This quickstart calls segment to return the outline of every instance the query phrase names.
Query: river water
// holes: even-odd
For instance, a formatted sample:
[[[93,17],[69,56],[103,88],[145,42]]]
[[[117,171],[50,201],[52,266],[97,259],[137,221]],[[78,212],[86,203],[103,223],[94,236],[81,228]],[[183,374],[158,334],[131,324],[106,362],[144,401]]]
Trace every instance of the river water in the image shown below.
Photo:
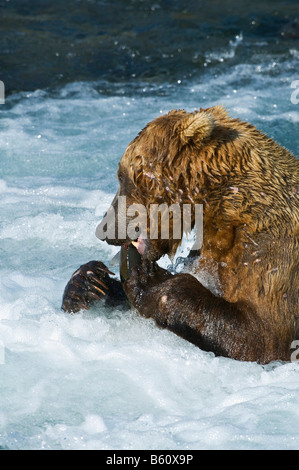
[[[5,449],[295,449],[299,447],[299,366],[298,362],[276,363],[265,366],[214,357],[167,331],[158,329],[152,321],[141,318],[132,310],[127,312],[99,307],[71,316],[60,311],[63,289],[71,274],[79,265],[95,258],[109,263],[117,250],[96,239],[95,229],[118,187],[116,173],[118,162],[127,145],[147,122],[173,108],[183,108],[189,111],[217,104],[223,104],[232,116],[248,120],[298,156],[299,89],[299,47],[295,17],[296,2],[279,2],[276,10],[271,2],[253,2],[250,12],[227,1],[214,3],[201,15],[205,2],[192,2],[184,9],[176,2],[132,2],[115,2],[129,15],[123,19],[118,8],[118,23],[113,21],[111,2],[75,2],[65,30],[59,6],[54,21],[53,2],[45,2],[43,11],[39,2],[32,2],[32,8],[7,9],[3,1],[7,21],[2,28],[7,34],[20,14],[28,23],[18,28],[25,45],[42,33],[42,24],[48,24],[49,41],[56,39],[57,55],[66,47],[60,28],[71,42],[76,35],[73,49],[81,65],[54,64],[55,58],[38,42],[36,49],[42,59],[40,72],[34,74],[35,56],[20,78],[8,61],[5,81],[12,79],[4,104],[0,106],[0,320],[0,446]],[[96,57],[91,40],[97,30],[100,44],[105,44]],[[89,49],[91,55],[82,66],[79,44]],[[100,5],[105,6],[105,16],[92,20]],[[16,50],[16,40],[7,43],[7,55]],[[105,56],[102,68],[97,60]]]

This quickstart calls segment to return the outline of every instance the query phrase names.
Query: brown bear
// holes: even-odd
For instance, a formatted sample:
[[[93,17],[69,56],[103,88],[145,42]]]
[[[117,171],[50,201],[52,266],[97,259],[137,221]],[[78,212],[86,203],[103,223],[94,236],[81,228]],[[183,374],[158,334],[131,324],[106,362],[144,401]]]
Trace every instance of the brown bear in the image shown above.
[[[299,159],[248,123],[230,117],[221,105],[191,113],[181,110],[174,110],[150,122],[129,145],[120,161],[118,170],[119,190],[109,211],[115,219],[115,236],[100,236],[109,243],[122,246],[133,266],[127,268],[128,273],[121,278],[122,283],[110,277],[105,265],[95,261],[80,268],[66,287],[63,300],[63,310],[74,311],[88,307],[93,300],[104,295],[113,302],[127,300],[143,316],[153,318],[159,326],[167,328],[203,349],[233,359],[265,363],[275,360],[290,361],[293,340],[299,339]],[[132,223],[132,214],[123,219],[119,207],[120,196],[126,196],[126,209],[135,204],[146,208],[148,216],[152,204],[176,204],[182,209],[187,205],[203,204],[203,239],[200,250],[191,250],[183,272],[172,274],[158,265],[157,261],[164,253],[173,256],[181,240],[170,235],[168,239],[159,237],[151,238],[148,227],[136,237],[128,237],[123,227],[119,236],[119,224]],[[199,280],[203,271],[214,280],[215,289],[205,286]],[[194,210],[191,214],[191,230],[195,223]],[[109,220],[104,218],[98,232],[103,233],[103,224]],[[135,256],[131,240],[140,254]]]

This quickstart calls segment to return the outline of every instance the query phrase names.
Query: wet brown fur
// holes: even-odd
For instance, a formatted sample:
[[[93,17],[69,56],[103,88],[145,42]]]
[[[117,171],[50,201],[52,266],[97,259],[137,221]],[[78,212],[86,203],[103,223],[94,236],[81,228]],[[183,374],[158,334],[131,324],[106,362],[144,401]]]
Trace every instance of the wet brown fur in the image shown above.
[[[204,204],[203,244],[200,257],[194,262],[191,274],[180,274],[167,278],[151,275],[152,282],[134,279],[126,285],[127,294],[141,314],[154,317],[158,324],[167,327],[205,349],[237,359],[265,362],[290,359],[292,341],[298,337],[299,257],[299,160],[287,150],[246,122],[231,118],[220,105],[193,113],[177,110],[159,117],[147,125],[128,147],[120,162],[119,168],[120,194],[127,196],[127,205],[137,202],[148,206],[152,203]],[[152,240],[149,246],[147,257],[154,261],[166,253],[173,254],[178,246],[178,241]],[[218,294],[212,293],[197,280],[203,271],[212,275],[218,287]],[[148,299],[149,307],[141,300],[138,289],[143,290],[143,300],[150,291]],[[160,302],[163,295],[167,302]]]

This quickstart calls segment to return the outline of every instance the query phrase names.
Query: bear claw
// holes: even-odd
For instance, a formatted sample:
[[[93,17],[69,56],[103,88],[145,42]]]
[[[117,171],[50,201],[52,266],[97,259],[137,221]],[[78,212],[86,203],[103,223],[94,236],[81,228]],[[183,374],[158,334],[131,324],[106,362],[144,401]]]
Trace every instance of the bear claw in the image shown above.
[[[88,309],[94,301],[100,300],[101,302],[106,294],[105,290],[108,290],[107,283],[109,279],[109,274],[114,275],[102,262],[96,261],[92,261],[84,265],[83,265],[72,274],[71,278],[64,291],[62,305],[62,309],[67,312],[74,313],[82,309]]]

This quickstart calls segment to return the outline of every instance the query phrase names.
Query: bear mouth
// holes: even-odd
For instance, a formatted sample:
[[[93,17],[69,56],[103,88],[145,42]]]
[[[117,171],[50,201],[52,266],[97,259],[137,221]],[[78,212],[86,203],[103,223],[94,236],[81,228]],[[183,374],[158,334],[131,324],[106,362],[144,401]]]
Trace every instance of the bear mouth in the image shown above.
[[[140,236],[135,240],[132,240],[124,243],[123,242],[122,247],[124,250],[128,250],[131,244],[132,245],[137,249],[137,250],[140,255],[144,255],[146,248],[146,243],[144,239]]]
[[[145,239],[141,236],[140,235],[137,239],[137,240],[131,242],[132,245],[136,248],[138,252],[141,256],[144,255],[146,248],[146,244]]]

